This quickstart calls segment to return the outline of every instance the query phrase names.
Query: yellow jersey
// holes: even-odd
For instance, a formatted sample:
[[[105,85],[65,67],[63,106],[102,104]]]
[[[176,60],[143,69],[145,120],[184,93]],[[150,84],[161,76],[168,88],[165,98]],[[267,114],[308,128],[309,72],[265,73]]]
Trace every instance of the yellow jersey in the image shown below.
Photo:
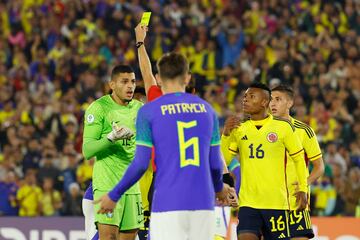
[[[311,127],[304,123],[291,117],[291,121],[295,128],[295,134],[299,139],[304,149],[305,158],[306,166],[308,166],[309,161],[313,161],[321,157],[322,157],[322,153],[314,131]],[[296,201],[296,197],[292,195],[294,195],[296,191],[296,185],[293,184],[298,181],[295,167],[293,161],[288,161],[286,172],[289,191],[290,199],[290,204],[291,210],[297,209]],[[308,173],[308,169],[307,170]]]
[[[39,205],[40,201],[42,198],[42,191],[40,187],[36,186],[33,186],[25,185],[21,187],[20,187],[17,193],[16,197],[19,203],[19,216],[25,216],[29,217],[38,216],[39,214]]]
[[[144,174],[140,179],[139,181],[140,189],[142,200],[142,205],[143,211],[150,211],[150,205],[148,199],[148,195],[152,181],[153,181],[153,170],[151,164],[149,164],[148,168]]]
[[[269,115],[266,119],[258,121],[250,120],[243,122],[238,128],[234,129],[228,137],[222,135],[221,144],[222,151],[227,162],[235,155],[239,154],[241,169],[241,186],[239,196],[240,207],[250,207],[260,209],[276,209],[280,210],[289,209],[289,204],[288,191],[286,181],[286,151],[292,156],[291,160],[296,161],[296,165],[300,170],[296,172],[300,174],[299,179],[299,186],[303,192],[307,192],[306,173],[305,162],[303,158],[303,148],[299,140],[294,133],[295,129],[290,121]]]
[[[53,191],[49,193],[47,192],[42,194],[42,198],[40,200],[42,210],[42,214],[45,216],[53,216],[56,212],[56,210],[54,204],[60,203],[62,201],[60,192],[56,190],[53,190]]]

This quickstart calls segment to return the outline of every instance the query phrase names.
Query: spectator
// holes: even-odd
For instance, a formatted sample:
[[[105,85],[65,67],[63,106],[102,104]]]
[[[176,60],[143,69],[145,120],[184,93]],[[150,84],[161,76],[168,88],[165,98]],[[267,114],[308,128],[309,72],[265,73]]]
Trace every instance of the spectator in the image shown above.
[[[75,152],[71,152],[67,154],[65,160],[67,165],[61,174],[63,182],[63,188],[66,193],[68,193],[71,184],[75,183],[77,178],[76,177],[76,171],[78,162],[77,155]]]
[[[58,216],[59,214],[59,209],[61,209],[62,205],[62,201],[60,193],[56,190],[54,190],[53,185],[54,183],[53,178],[46,177],[43,179],[42,190],[43,192],[42,197],[40,201],[41,207],[41,211],[43,216]]]
[[[312,191],[315,196],[315,208],[314,210],[316,215],[323,216],[330,216],[332,215],[335,208],[336,202],[336,192],[331,182],[331,178],[325,175],[322,179],[320,184],[313,187]]]
[[[349,172],[349,179],[346,187],[346,191],[345,191],[343,196],[345,201],[345,214],[349,216],[354,216],[356,207],[358,205],[360,198],[360,169],[358,168],[351,168]]]
[[[36,171],[33,169],[28,169],[26,172],[24,181],[22,185],[20,187],[17,193],[16,198],[19,208],[19,216],[23,216],[30,217],[40,216],[41,211],[40,210],[41,206],[42,192],[41,188],[36,184]]]
[[[31,139],[28,143],[28,150],[26,154],[25,153],[22,163],[23,171],[24,175],[29,169],[38,169],[41,157],[41,155],[39,143],[37,139]]]
[[[330,112],[325,109],[324,103],[317,101],[313,101],[313,103],[310,108],[312,108],[312,115],[310,119],[309,124],[314,130],[317,134],[320,143],[324,143],[326,144],[331,141],[335,141],[335,131],[337,124],[336,120],[332,117],[330,116]]]
[[[345,199],[344,201],[345,195],[347,180],[345,176],[343,176],[341,177],[334,178],[334,185],[336,192],[336,201],[333,213],[331,214],[334,216],[340,216],[345,215]]]
[[[47,178],[51,178],[53,182],[53,185],[55,182],[55,185],[59,185],[58,180],[59,182],[60,171],[59,169],[55,167],[53,161],[54,161],[54,157],[53,153],[49,153],[46,153],[40,163],[41,166],[37,174],[38,182],[41,184],[43,184],[44,179]]]
[[[7,174],[1,175],[2,177],[0,180],[0,216],[14,216],[18,215],[18,209],[16,205],[16,196],[18,189],[18,187],[16,183],[16,176],[14,172],[10,171]]]
[[[219,24],[215,29],[213,33],[214,36],[217,36],[217,41],[222,51],[222,67],[230,66],[234,66],[236,62],[240,55],[241,51],[244,47],[244,39],[245,37],[243,31],[242,31],[238,21],[234,18],[230,18],[228,26],[222,26]],[[226,34],[224,31],[225,27],[227,30]]]
[[[69,185],[68,193],[66,195],[63,208],[63,215],[68,216],[82,216],[82,208],[81,210],[82,202],[82,194],[81,194],[79,185],[76,183],[74,182]]]
[[[330,143],[329,143],[327,147],[327,151],[324,157],[325,164],[326,163],[331,165],[338,164],[341,168],[341,173],[342,175],[346,173],[347,169],[347,165],[345,160],[340,154],[338,151],[338,147],[337,147],[336,143],[332,142]]]
[[[79,183],[82,190],[85,190],[88,186],[92,178],[93,169],[94,161],[96,160],[92,159],[88,160],[83,159],[81,163],[79,165],[77,169],[76,175],[77,177],[77,182]]]
[[[360,168],[360,147],[358,143],[354,142],[350,144],[350,157],[352,165],[357,167]]]

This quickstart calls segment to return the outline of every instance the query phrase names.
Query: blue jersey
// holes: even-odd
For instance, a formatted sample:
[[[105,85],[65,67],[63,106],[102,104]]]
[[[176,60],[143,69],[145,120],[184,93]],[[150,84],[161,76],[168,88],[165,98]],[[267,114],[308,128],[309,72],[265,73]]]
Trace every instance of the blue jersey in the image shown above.
[[[14,200],[16,198],[16,194],[18,190],[18,186],[14,183],[10,183],[0,182],[0,216],[14,216],[18,215],[18,209],[10,200],[10,196],[14,196]]]
[[[214,187],[219,186],[217,190],[221,190],[223,184],[219,182],[219,174],[222,175],[222,162],[220,154],[211,156],[211,147],[218,147],[220,141],[218,121],[216,114],[210,105],[199,97],[190,94],[182,93],[175,93],[171,94],[167,94],[154,101],[143,106],[139,112],[137,126],[136,144],[152,148],[154,145],[155,149],[157,172],[154,188],[152,211],[156,212],[180,210],[206,210],[214,208],[215,200],[215,196]]]

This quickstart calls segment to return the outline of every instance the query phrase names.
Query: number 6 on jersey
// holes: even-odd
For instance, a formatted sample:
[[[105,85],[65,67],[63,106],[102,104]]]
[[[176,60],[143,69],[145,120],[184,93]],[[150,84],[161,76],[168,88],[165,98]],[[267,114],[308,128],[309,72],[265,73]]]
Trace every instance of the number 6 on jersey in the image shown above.
[[[199,166],[200,164],[199,149],[199,138],[197,137],[193,137],[186,141],[185,140],[185,129],[193,128],[193,127],[197,126],[197,121],[195,120],[190,122],[185,122],[177,121],[177,127],[179,140],[180,160],[180,167],[182,168],[191,165],[195,166]],[[187,158],[186,155],[186,150],[190,147],[194,148],[193,149],[193,158]]]

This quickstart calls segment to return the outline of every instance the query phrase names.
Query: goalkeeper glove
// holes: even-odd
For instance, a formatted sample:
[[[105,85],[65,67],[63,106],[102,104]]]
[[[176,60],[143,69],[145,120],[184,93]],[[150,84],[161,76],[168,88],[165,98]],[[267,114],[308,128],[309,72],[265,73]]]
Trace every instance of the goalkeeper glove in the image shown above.
[[[132,137],[133,135],[134,137],[134,132],[130,129],[126,127],[123,126],[117,127],[115,123],[114,122],[112,126],[112,130],[107,136],[108,140],[109,140],[112,142],[114,142],[121,139],[127,139]]]

